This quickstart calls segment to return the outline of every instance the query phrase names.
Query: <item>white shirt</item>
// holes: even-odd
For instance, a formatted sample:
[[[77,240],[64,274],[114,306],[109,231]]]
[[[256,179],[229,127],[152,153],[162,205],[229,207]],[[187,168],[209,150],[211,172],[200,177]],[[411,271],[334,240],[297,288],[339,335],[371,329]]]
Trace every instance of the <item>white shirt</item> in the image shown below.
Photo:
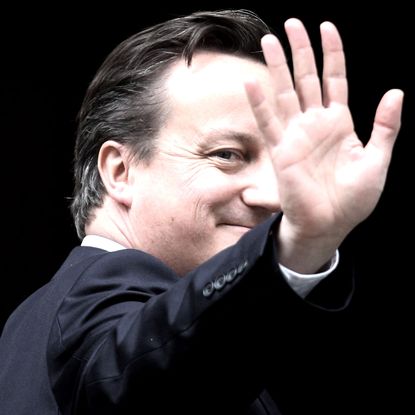
[[[314,274],[301,274],[291,270],[279,264],[280,269],[284,277],[293,290],[300,296],[303,298],[321,281],[332,272],[337,267],[339,260],[339,253],[336,249],[336,254],[329,264],[328,269],[322,272]],[[119,250],[126,249],[123,245],[104,237],[96,235],[86,235],[82,241],[81,246],[88,246],[102,249],[110,252]]]

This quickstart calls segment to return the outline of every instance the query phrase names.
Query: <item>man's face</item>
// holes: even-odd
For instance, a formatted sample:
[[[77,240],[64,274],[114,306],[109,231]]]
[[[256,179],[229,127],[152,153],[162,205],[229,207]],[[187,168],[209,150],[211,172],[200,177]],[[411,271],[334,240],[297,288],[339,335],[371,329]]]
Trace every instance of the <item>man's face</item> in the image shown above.
[[[150,164],[141,163],[134,167],[134,194],[130,217],[134,238],[133,246],[159,258],[183,275],[225,248],[237,242],[244,233],[280,209],[276,180],[270,156],[257,126],[244,89],[244,80],[258,78],[267,94],[271,89],[271,83],[266,67],[259,63],[229,55],[213,53],[200,53],[195,56],[189,68],[182,60],[173,66],[166,81],[168,117],[159,134],[157,152]]]

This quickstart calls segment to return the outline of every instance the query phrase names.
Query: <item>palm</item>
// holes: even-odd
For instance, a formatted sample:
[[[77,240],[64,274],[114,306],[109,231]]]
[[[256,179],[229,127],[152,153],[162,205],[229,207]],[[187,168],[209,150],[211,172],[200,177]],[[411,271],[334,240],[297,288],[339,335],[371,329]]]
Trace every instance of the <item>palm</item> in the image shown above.
[[[285,24],[292,51],[294,66],[294,83],[280,44],[273,35],[264,36],[262,46],[275,89],[272,103],[267,100],[257,84],[247,84],[247,92],[260,129],[263,133],[272,155],[278,182],[281,207],[286,218],[292,227],[308,237],[325,233],[347,233],[358,223],[369,215],[378,201],[384,185],[393,145],[399,129],[402,95],[400,91],[392,90],[385,94],[377,110],[373,132],[368,144],[364,146],[354,131],[353,121],[347,103],[347,82],[345,74],[345,63],[341,40],[334,26],[327,22],[321,26],[324,57],[323,88],[317,75],[313,52],[306,32],[301,22],[291,19]]]
[[[329,108],[311,110],[289,122],[284,129],[284,139],[271,150],[278,179],[282,210],[293,223],[312,232],[316,228],[320,232],[336,223],[352,227],[366,216],[379,198],[381,185],[373,186],[373,182],[380,177],[375,166],[365,166],[363,148],[360,141],[354,132],[352,123],[346,107],[339,105]],[[359,201],[359,207],[356,206],[356,197]]]

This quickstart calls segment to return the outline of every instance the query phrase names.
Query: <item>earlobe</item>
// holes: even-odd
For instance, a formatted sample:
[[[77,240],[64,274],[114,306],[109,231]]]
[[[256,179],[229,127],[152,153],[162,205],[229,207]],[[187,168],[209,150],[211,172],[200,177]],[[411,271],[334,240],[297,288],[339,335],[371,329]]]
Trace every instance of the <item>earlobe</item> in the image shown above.
[[[132,203],[132,196],[131,185],[129,179],[129,171],[131,159],[125,147],[121,144],[112,140],[108,140],[101,147],[98,157],[98,169],[107,193],[112,199],[121,204],[130,207]]]

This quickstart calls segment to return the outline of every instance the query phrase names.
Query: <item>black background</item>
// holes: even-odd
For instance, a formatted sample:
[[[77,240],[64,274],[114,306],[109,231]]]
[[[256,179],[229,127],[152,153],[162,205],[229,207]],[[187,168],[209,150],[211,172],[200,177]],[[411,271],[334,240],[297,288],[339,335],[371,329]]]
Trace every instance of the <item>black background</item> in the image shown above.
[[[406,91],[402,128],[395,147],[386,187],[379,204],[370,218],[356,228],[345,243],[344,248],[354,256],[356,263],[357,290],[353,303],[341,323],[344,336],[336,335],[337,344],[331,344],[330,348],[338,348],[337,359],[340,369],[335,377],[322,383],[322,393],[327,390],[346,412],[360,409],[367,413],[401,413],[409,401],[409,388],[403,378],[412,374],[413,362],[408,341],[413,327],[411,319],[413,282],[412,259],[413,236],[412,195],[414,191],[413,178],[414,122],[413,43],[412,24],[408,10],[397,8],[381,15],[364,16],[358,13],[330,12],[316,6],[312,14],[304,13],[300,7],[284,7],[251,3],[211,2],[192,6],[168,5],[147,5],[148,11],[120,3],[88,10],[73,3],[43,10],[39,6],[30,10],[22,5],[2,12],[1,37],[0,121],[2,208],[2,248],[0,302],[0,329],[13,308],[34,290],[49,280],[73,246],[78,243],[68,208],[72,189],[71,167],[76,114],[87,86],[104,57],[123,39],[148,25],[195,10],[234,7],[244,7],[256,11],[286,41],[283,29],[283,21],[289,17],[299,17],[305,22],[320,58],[318,24],[329,19],[338,26],[344,40],[350,91],[350,104],[357,131],[364,142],[369,138],[376,106],[385,90],[396,87]],[[298,380],[299,384],[314,381],[312,377]]]

